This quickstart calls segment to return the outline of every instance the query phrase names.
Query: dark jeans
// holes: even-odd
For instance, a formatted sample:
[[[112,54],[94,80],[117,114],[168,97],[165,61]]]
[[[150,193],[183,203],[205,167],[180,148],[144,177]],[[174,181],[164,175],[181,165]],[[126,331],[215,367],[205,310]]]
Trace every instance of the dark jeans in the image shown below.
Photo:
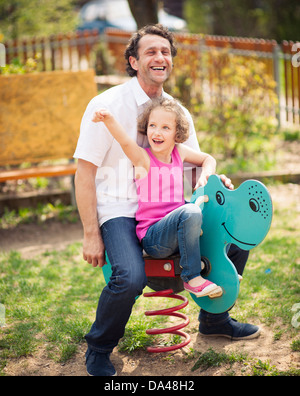
[[[85,338],[90,348],[101,353],[112,352],[112,351],[124,334],[125,328],[137,296],[141,294],[147,283],[145,272],[144,260],[142,256],[142,249],[136,234],[136,222],[134,218],[119,217],[106,222],[101,226],[101,231],[106,250],[112,267],[112,275],[110,281],[104,288],[100,296],[96,314],[96,318],[89,332]],[[248,252],[241,251],[240,249],[232,245],[228,254],[236,266],[238,273],[242,274],[244,268],[248,257]],[[206,314],[202,309],[199,314]],[[217,317],[218,315],[209,314]]]
[[[136,234],[136,222],[134,218],[119,217],[106,222],[101,226],[101,231],[106,250],[112,269],[112,275],[109,283],[104,288],[100,296],[96,314],[96,319],[92,326],[90,331],[85,338],[90,348],[99,352],[103,353],[112,351],[124,334],[126,324],[130,316],[136,297],[141,294],[147,283],[144,260],[142,256],[142,249]]]
[[[234,265],[239,275],[242,275],[248,259],[249,255],[249,251],[242,250],[238,247],[235,245],[231,245],[229,250],[228,252],[228,256]]]

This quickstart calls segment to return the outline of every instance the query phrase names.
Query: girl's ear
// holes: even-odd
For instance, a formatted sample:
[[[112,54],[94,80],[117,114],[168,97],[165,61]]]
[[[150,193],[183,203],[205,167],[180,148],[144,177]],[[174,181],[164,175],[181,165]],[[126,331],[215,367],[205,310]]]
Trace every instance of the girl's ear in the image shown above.
[[[129,58],[129,62],[132,68],[137,71],[138,70],[137,59],[135,57],[131,56]]]

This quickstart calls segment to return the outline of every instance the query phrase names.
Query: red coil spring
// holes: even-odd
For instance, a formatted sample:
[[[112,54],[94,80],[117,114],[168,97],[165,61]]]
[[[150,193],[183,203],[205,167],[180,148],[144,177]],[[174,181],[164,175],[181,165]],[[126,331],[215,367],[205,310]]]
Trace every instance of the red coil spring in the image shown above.
[[[167,289],[167,290],[155,292],[145,293],[144,296],[147,297],[164,297],[176,299],[184,301],[183,303],[177,306],[165,309],[158,310],[152,311],[146,311],[145,314],[147,316],[154,316],[161,315],[178,317],[184,319],[184,323],[172,327],[160,329],[150,329],[146,330],[146,333],[151,335],[164,334],[168,333],[177,335],[181,336],[185,338],[185,340],[179,344],[174,345],[166,347],[147,347],[148,352],[152,353],[167,352],[179,349],[189,344],[191,340],[190,336],[186,333],[179,330],[185,327],[189,324],[189,318],[185,314],[181,313],[175,312],[187,306],[189,302],[187,298],[183,296],[175,294],[172,289]]]

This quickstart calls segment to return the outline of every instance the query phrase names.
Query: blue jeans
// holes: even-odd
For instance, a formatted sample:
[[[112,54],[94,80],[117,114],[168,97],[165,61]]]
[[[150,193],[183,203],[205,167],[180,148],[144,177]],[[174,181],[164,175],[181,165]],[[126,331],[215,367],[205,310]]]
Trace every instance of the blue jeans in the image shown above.
[[[96,313],[96,318],[89,332],[85,337],[90,348],[98,352],[103,353],[112,352],[113,348],[118,344],[119,339],[123,337],[126,325],[131,313],[136,297],[141,294],[147,283],[144,260],[142,256],[142,249],[136,234],[136,220],[133,218],[119,217],[108,221],[103,224],[101,228],[101,233],[112,269],[112,275],[109,283],[104,288],[100,296]]]
[[[202,219],[202,213],[200,208],[196,205],[187,203],[171,212],[158,222],[149,227],[145,236],[142,241],[143,249],[151,256],[157,258],[163,258],[179,252],[180,256],[180,265],[182,268],[181,277],[184,283],[200,275],[201,269],[201,257],[199,240],[201,231]]]

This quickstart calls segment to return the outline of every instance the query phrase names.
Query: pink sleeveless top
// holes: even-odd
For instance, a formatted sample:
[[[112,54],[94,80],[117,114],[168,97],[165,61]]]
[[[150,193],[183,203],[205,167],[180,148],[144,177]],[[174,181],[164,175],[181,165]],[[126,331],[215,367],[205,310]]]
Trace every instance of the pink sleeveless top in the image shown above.
[[[136,213],[136,219],[138,223],[136,230],[137,236],[141,242],[149,227],[164,217],[169,213],[180,206],[184,205],[183,176],[183,164],[176,146],[175,146],[172,153],[172,161],[169,165],[160,161],[151,153],[149,148],[145,148],[150,158],[150,168],[146,177],[134,180],[137,186],[138,202],[138,209]]]

